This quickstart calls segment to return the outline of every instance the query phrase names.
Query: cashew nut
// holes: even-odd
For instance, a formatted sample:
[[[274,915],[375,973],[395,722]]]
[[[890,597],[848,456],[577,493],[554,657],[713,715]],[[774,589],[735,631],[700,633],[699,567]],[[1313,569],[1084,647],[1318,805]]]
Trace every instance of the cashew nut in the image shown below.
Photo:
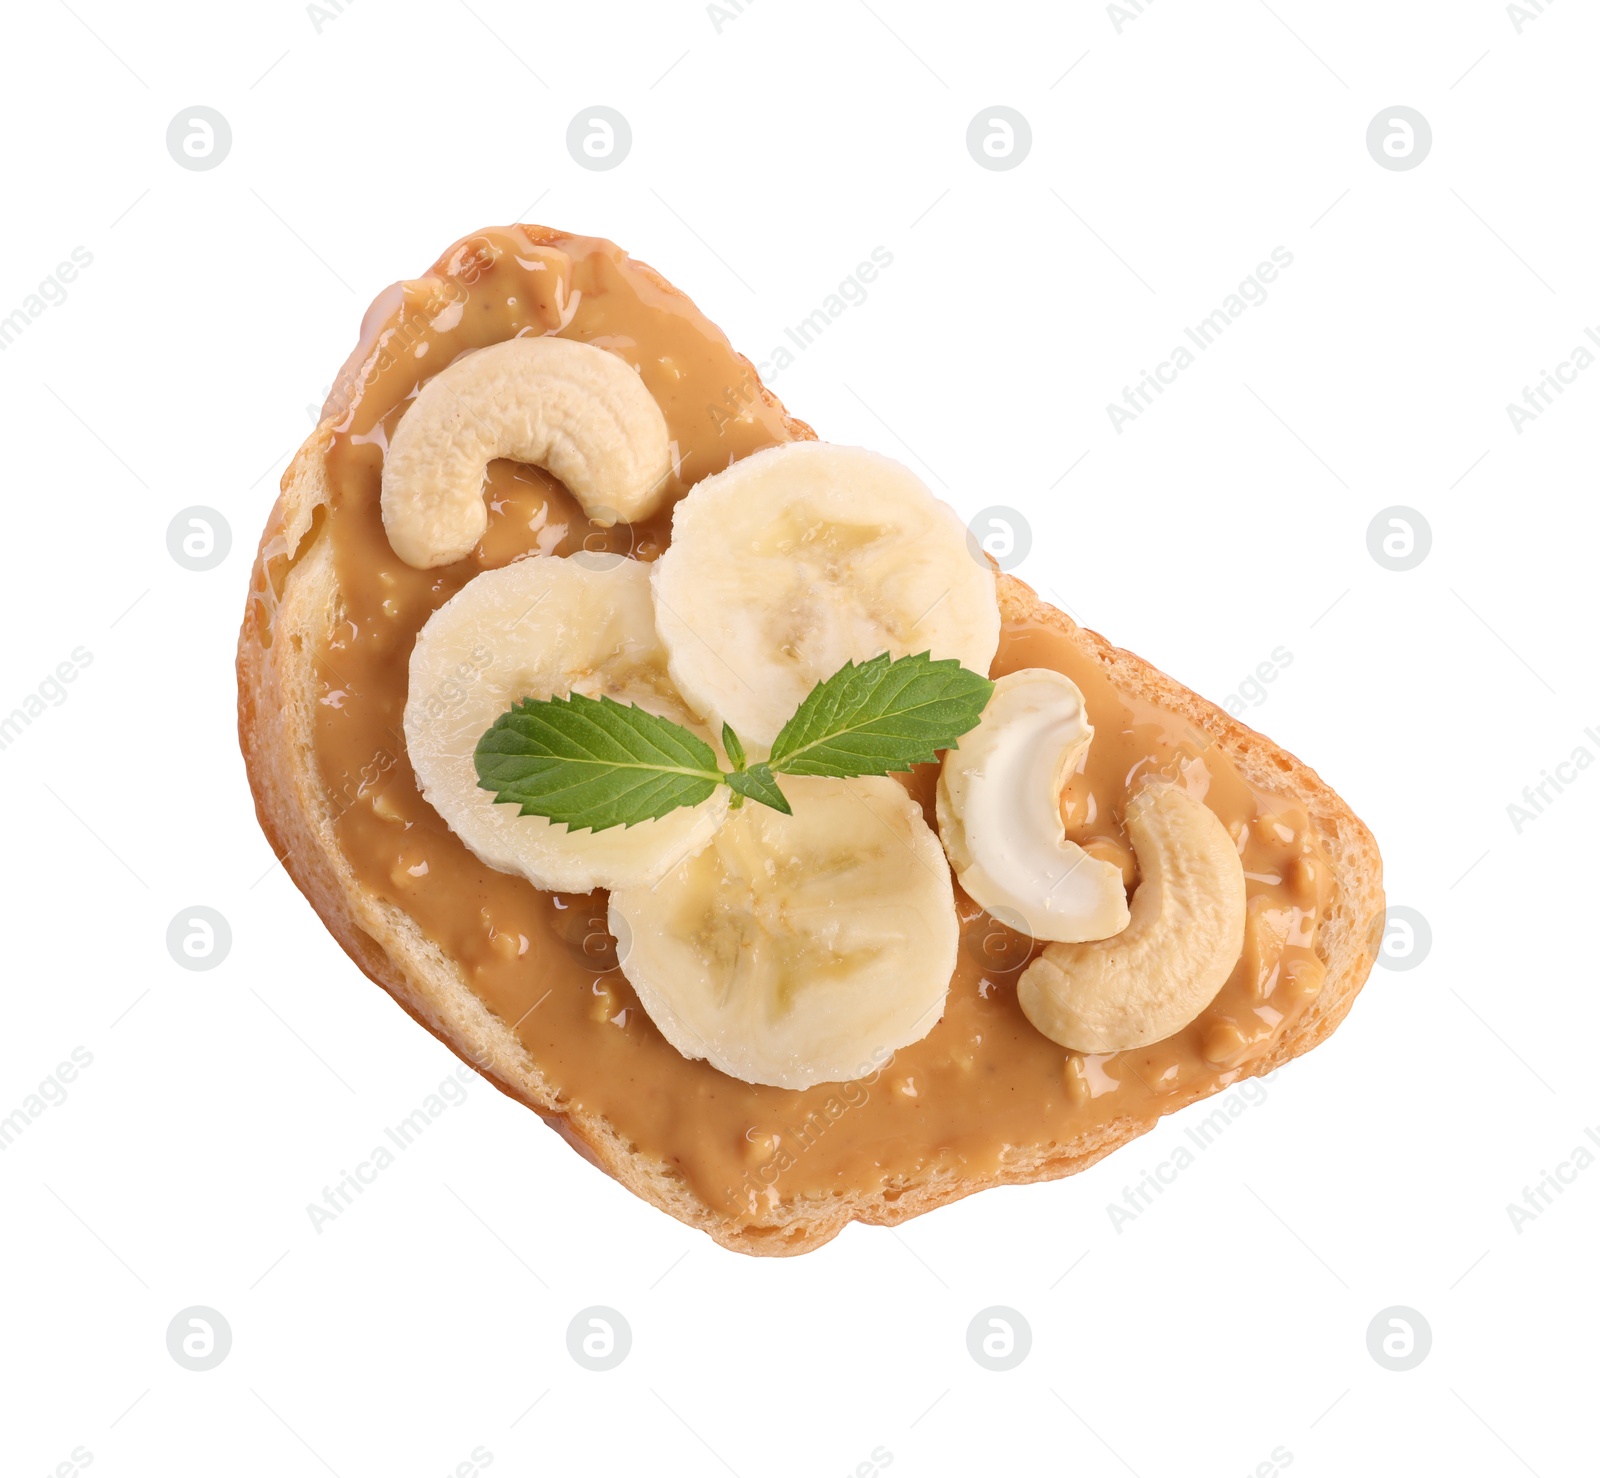
[[[1103,939],[1124,930],[1130,920],[1121,870],[1066,839],[1059,802],[1064,784],[1081,762],[1093,736],[1080,690],[1068,677],[1047,668],[1014,671],[998,680],[979,725],[944,755],[937,793],[937,817],[944,846],[963,889],[995,918],[1038,939],[1069,942]]]
[[[419,569],[448,564],[467,556],[488,527],[482,485],[488,462],[503,456],[543,467],[561,479],[590,517],[602,524],[645,518],[662,504],[671,467],[667,426],[662,412],[636,372],[618,356],[578,341],[549,336],[516,338],[466,354],[428,381],[401,419],[390,441],[383,468],[381,510],[390,544],[404,562]]]
[[[1091,943],[1050,945],[1021,975],[1017,999],[1029,1021],[1048,1038],[1073,1051],[1100,1053],[1141,1047],[1165,1039],[1193,1021],[1216,996],[1242,954],[1246,916],[1245,880],[1239,854],[1218,816],[1175,782],[1151,777],[1132,795],[1125,818],[1143,878],[1132,900],[1129,926],[1118,936]]]

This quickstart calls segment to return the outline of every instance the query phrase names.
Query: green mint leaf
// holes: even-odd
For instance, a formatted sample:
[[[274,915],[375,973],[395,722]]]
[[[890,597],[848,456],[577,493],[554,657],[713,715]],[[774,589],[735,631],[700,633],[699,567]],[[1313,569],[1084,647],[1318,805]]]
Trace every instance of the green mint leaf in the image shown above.
[[[746,754],[741,742],[729,724],[725,722],[722,729],[722,739],[725,750],[736,772],[743,772],[746,768]]]
[[[935,660],[926,652],[892,661],[886,652],[858,665],[850,663],[814,688],[775,739],[768,762],[773,773],[841,777],[885,774],[908,770],[914,764],[932,761],[976,725],[994,687],[990,679],[963,668],[957,659]]]
[[[630,826],[706,800],[723,780],[713,748],[683,727],[637,707],[575,693],[565,698],[527,699],[500,716],[479,741],[473,754],[480,787],[495,794],[497,802],[520,805],[520,814],[543,816],[577,831]]]
[[[747,796],[785,814],[792,814],[791,807],[777,784],[770,767],[764,762],[726,777],[726,782],[736,793],[733,804],[737,806]]]

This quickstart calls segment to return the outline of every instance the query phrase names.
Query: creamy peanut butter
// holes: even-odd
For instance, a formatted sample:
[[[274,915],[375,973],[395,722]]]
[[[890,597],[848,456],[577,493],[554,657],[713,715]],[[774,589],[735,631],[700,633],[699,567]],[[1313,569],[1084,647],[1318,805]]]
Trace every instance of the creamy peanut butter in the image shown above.
[[[448,251],[428,277],[392,288],[377,301],[325,413],[335,428],[326,463],[333,494],[316,537],[332,541],[342,599],[317,656],[323,691],[315,757],[337,807],[339,842],[366,887],[407,912],[463,968],[474,991],[517,1035],[568,1104],[600,1112],[637,1150],[675,1165],[701,1197],[736,1221],[756,1220],[777,1199],[900,1186],[930,1169],[975,1175],[995,1170],[1013,1147],[1051,1148],[1114,1118],[1150,1119],[1235,1081],[1321,989],[1314,937],[1328,898],[1327,864],[1302,809],[1246,784],[1230,762],[1180,716],[1123,695],[1072,642],[1044,626],[1007,625],[991,676],[1034,665],[1063,671],[1082,689],[1095,731],[1087,765],[1061,797],[1069,836],[1136,879],[1135,861],[1120,819],[1130,782],[1151,769],[1180,778],[1219,815],[1239,845],[1249,890],[1244,956],[1212,1005],[1182,1033],[1148,1048],[1107,1056],[1068,1054],[1031,1027],[1017,1006],[1014,983],[1034,949],[957,893],[963,943],[944,1016],[924,1040],[900,1051],[871,1078],[796,1092],[747,1084],[677,1054],[639,1007],[606,935],[604,895],[550,895],[479,863],[417,792],[401,728],[412,644],[429,615],[476,574],[520,558],[608,547],[651,561],[667,546],[671,511],[639,525],[603,529],[587,520],[564,489],[539,470],[497,461],[488,470],[489,529],[469,558],[431,571],[411,569],[388,546],[378,505],[386,441],[422,384],[462,353],[521,334],[558,333],[614,350],[637,369],[664,412],[677,455],[672,502],[698,480],[793,433],[721,333],[690,304],[608,242],[519,227],[485,232]],[[934,766],[903,779],[933,825]],[[373,346],[381,352],[373,374],[356,379]]]

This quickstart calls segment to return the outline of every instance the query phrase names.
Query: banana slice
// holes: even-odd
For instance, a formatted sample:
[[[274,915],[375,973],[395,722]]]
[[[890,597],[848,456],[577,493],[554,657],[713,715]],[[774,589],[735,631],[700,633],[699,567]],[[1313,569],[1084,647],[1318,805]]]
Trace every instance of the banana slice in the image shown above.
[[[925,1036],[940,1018],[956,960],[959,927],[948,867],[920,809],[894,780],[886,779],[784,778],[792,817],[750,801],[731,815],[706,849],[654,885],[613,891],[610,901],[611,932],[621,941],[621,966],[655,1025],[679,1051],[744,1081],[792,1089],[864,1077],[883,1065],[893,1051]]]
[[[896,657],[927,651],[986,675],[997,648],[1000,623],[993,570],[972,554],[961,520],[902,465],[867,450],[814,442],[797,442],[763,450],[698,483],[674,511],[672,543],[652,574],[658,622],[674,680],[687,701],[710,720],[728,723],[751,750],[764,752],[813,686],[846,664],[887,652]]]
[[[473,757],[477,741],[501,714],[524,697],[542,698],[574,691],[635,704],[711,737],[688,710],[672,686],[655,626],[646,565],[612,555],[576,554],[568,558],[534,557],[478,575],[428,619],[413,648],[404,723],[408,751],[422,794],[476,856],[498,870],[520,874],[541,889],[574,892],[651,883],[707,844],[726,812],[729,793],[722,787],[705,803],[635,825],[601,832],[571,831],[542,817],[525,816],[479,787]]]
[[[1064,783],[1085,756],[1094,732],[1087,719],[1082,693],[1069,678],[1048,668],[1019,669],[997,680],[979,725],[944,755],[937,794],[937,814],[941,839],[963,889],[992,915],[1013,926],[1019,920],[1036,940],[1075,942],[1107,938],[1128,926],[1129,914],[1120,869],[1091,855],[1066,838],[1059,801]]]
[[[1243,951],[1247,890],[1240,857],[1224,825],[1213,811],[1170,780],[1151,778],[1136,790],[1127,807],[1126,822],[1143,878],[1134,895],[1128,927],[1119,935],[1093,943],[1053,944],[1021,974],[1017,991],[1019,1004],[1031,1023],[1049,1039],[1071,1050],[1090,1053],[1122,1051],[1164,1040],[1190,1023],[1209,1005],[1229,976]]]

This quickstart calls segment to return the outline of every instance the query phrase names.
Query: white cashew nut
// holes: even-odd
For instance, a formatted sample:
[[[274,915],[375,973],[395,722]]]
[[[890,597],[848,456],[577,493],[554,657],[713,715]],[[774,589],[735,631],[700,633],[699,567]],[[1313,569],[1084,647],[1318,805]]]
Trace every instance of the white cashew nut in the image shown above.
[[[1028,667],[999,678],[978,726],[944,754],[937,794],[937,818],[944,847],[963,889],[993,916],[1039,940],[1069,942],[1101,939],[1119,933],[1130,921],[1120,870],[1067,840],[1058,802],[1064,785],[1086,754],[1093,736],[1081,692],[1067,676],[1049,669]]]
[[[431,378],[402,417],[388,446],[382,474],[381,512],[390,544],[402,560],[415,568],[430,568],[464,559],[488,527],[482,486],[488,462],[503,456],[546,468],[567,486],[590,517],[603,524],[645,518],[662,504],[671,467],[667,426],[659,406],[631,366],[612,353],[573,340],[547,336],[514,338],[467,354]]]
[[[1021,974],[1017,1000],[1031,1023],[1049,1039],[1071,1050],[1096,1054],[1138,1048],[1168,1038],[1194,1020],[1216,996],[1243,952],[1247,890],[1240,856],[1220,818],[1178,784],[1152,776],[1131,797],[1125,818],[1143,878],[1132,899],[1129,927],[1116,936],[1091,943],[1052,944]]]

